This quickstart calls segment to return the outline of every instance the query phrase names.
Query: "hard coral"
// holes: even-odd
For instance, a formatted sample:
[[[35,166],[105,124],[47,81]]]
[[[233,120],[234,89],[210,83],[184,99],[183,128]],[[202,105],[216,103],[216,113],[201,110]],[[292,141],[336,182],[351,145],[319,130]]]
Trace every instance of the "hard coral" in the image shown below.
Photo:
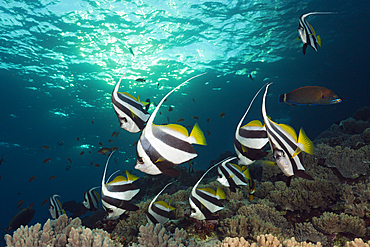
[[[94,230],[92,231],[88,228],[81,226],[81,221],[79,218],[71,219],[64,214],[55,220],[48,220],[44,225],[41,231],[41,224],[37,224],[28,228],[28,226],[24,227],[22,226],[14,232],[13,237],[8,234],[4,237],[8,246],[38,246],[43,247],[50,246],[61,247],[70,246],[68,247],[92,246],[97,247],[102,246],[106,247],[111,246],[122,246],[118,243],[116,243],[111,240],[107,232],[100,230]]]
[[[345,232],[353,234],[360,237],[364,236],[366,231],[365,225],[365,221],[356,216],[352,216],[342,213],[339,215],[334,213],[324,212],[321,218],[313,217],[312,221],[314,226],[319,229],[323,232],[327,234],[337,233],[341,232]]]
[[[369,162],[368,158],[370,155],[370,145],[364,146],[357,150],[354,150],[347,147],[343,148],[341,146],[331,147],[325,144],[320,144],[316,146],[316,155],[325,161],[321,163],[328,167],[335,167],[340,173],[344,178],[356,178],[361,175],[365,175],[369,170]]]

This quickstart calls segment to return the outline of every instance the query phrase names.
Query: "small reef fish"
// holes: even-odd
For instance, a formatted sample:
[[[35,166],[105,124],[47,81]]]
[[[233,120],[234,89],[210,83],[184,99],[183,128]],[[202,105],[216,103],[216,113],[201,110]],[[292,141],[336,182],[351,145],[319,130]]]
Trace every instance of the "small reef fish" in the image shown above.
[[[71,163],[72,163],[72,160],[68,157],[66,157],[67,160]]]
[[[46,150],[44,149],[50,149],[48,150],[52,149],[50,147],[45,145],[46,146],[42,146],[42,149]]]
[[[279,95],[279,103],[284,102],[290,105],[328,105],[340,103],[342,101],[336,93],[330,89],[324,87],[316,86],[305,86],[307,87],[302,87],[294,90],[289,93]]]
[[[102,148],[98,150],[97,153],[105,155],[105,154],[110,153],[112,152],[112,148]]]
[[[109,139],[108,142],[111,143],[115,141],[113,139]]]
[[[207,122],[210,122],[210,118],[207,118]]]
[[[87,209],[91,211],[95,211],[98,210],[99,206],[99,194],[93,189],[100,188],[98,187],[94,187],[85,192],[84,193],[84,199],[82,203]]]
[[[53,219],[55,219],[59,218],[60,215],[65,214],[66,214],[64,210],[63,208],[62,210],[62,205],[60,201],[56,198],[61,196],[57,195],[56,193],[49,198],[49,206],[48,208],[51,215]]]
[[[34,175],[36,176],[31,177],[29,180],[29,182],[31,182],[38,176]]]
[[[14,216],[12,218],[9,224],[8,228],[4,229],[0,229],[2,230],[6,233],[8,233],[12,230],[16,230],[18,228],[22,225],[25,226],[29,224],[33,218],[36,210],[28,208],[27,209],[23,209],[20,211]]]
[[[140,98],[136,99],[136,98],[127,93],[122,93],[118,92],[121,81],[125,75],[123,75],[118,82],[115,87],[112,93],[112,101],[114,109],[117,115],[119,121],[120,127],[132,133],[136,133],[140,131],[144,128],[145,124],[149,118],[150,114],[147,112],[150,102],[144,102],[140,101]],[[142,108],[146,105],[146,109]]]
[[[187,80],[176,87],[164,96],[151,115],[143,131],[137,144],[137,160],[135,168],[147,174],[156,175],[162,173],[169,176],[174,177],[180,176],[179,170],[172,168],[188,161],[198,156],[191,144],[206,145],[206,140],[203,133],[200,129],[198,124],[195,124],[189,136],[189,134],[185,127],[176,124],[158,125],[153,124],[154,119],[159,110],[159,108],[169,95],[189,81],[206,73],[202,73]]]
[[[179,119],[175,122],[180,123],[184,121],[184,119],[182,118]]]
[[[82,151],[81,150],[80,155],[83,155],[84,153],[84,151]]]
[[[47,203],[48,199],[47,199],[43,201],[42,206],[43,206]]]
[[[135,56],[135,55],[132,48],[130,46],[128,49],[130,53],[134,56]]]
[[[64,143],[64,141],[57,141],[57,145],[62,146]]]
[[[217,188],[216,192],[212,189],[209,188],[197,189],[198,186],[201,181],[210,170],[217,166],[224,161],[230,159],[228,158],[224,160],[217,163],[211,167],[207,170],[193,187],[189,198],[189,202],[193,212],[191,213],[190,217],[200,220],[211,220],[219,218],[211,214],[223,209],[223,206],[220,199],[226,199],[224,192],[219,188]]]
[[[312,142],[306,135],[302,128],[301,128],[298,139],[295,130],[291,127],[287,125],[283,124],[277,124],[267,117],[266,108],[266,96],[268,91],[268,87],[273,83],[269,83],[266,87],[262,103],[262,113],[265,124],[268,137],[269,141],[272,151],[273,157],[278,166],[289,179],[294,175],[300,177],[311,180],[314,179],[309,175],[304,172],[304,168],[302,162],[303,159],[301,151],[311,154],[315,153],[314,152],[314,146]]]
[[[142,78],[138,78],[134,81],[141,82],[146,82],[146,80]]]
[[[316,34],[312,26],[308,23],[306,19],[309,15],[326,14],[336,14],[336,12],[309,12],[311,13],[302,14],[299,19],[299,23],[298,32],[303,43],[303,53],[305,56],[306,50],[308,45],[312,47],[316,52],[317,50],[317,45],[321,46],[321,40],[320,36],[316,36]]]
[[[56,178],[56,176],[52,176],[48,178],[50,179],[48,180],[51,180],[55,178]]]
[[[17,202],[18,206],[20,204],[23,204],[24,200],[21,200]]]
[[[139,178],[130,174],[126,171],[127,178],[121,175],[119,175],[114,179],[111,182],[105,183],[105,178],[108,165],[109,161],[114,151],[108,157],[103,175],[101,186],[102,187],[101,194],[101,199],[103,208],[106,212],[108,214],[106,218],[108,220],[113,220],[118,218],[126,211],[135,211],[139,209],[136,205],[129,203],[134,196],[138,193],[140,189],[132,183]],[[108,182],[109,180],[117,171],[108,178]]]
[[[28,209],[30,209],[34,206],[35,202],[32,202],[28,207]]]
[[[52,158],[48,158],[43,161],[44,164],[50,161],[51,159]]]
[[[175,179],[175,181],[168,183],[156,196],[152,201],[149,206],[148,208],[148,212],[146,213],[147,219],[150,224],[151,221],[154,225],[158,223],[163,224],[167,222],[169,220],[170,216],[170,212],[175,209],[174,207],[170,206],[170,202],[167,204],[166,202],[162,201],[155,202],[159,195],[170,185],[176,181]]]
[[[222,112],[220,115],[220,118],[224,118],[225,114],[225,113]]]
[[[170,105],[168,110],[170,113],[173,109]]]
[[[69,165],[66,167],[66,171],[70,170],[71,166],[72,165]]]
[[[79,141],[81,139],[78,137],[77,136],[76,141]]]
[[[101,146],[103,146],[103,143],[101,142],[97,143]]]
[[[268,152],[262,152],[268,143],[268,139],[266,129],[259,120],[254,120],[242,127],[241,126],[244,120],[252,106],[253,102],[265,85],[259,89],[252,99],[246,111],[237,126],[235,134],[234,143],[234,148],[238,158],[238,165],[249,165],[262,158],[266,156]]]
[[[191,117],[196,120],[200,119],[196,116]]]

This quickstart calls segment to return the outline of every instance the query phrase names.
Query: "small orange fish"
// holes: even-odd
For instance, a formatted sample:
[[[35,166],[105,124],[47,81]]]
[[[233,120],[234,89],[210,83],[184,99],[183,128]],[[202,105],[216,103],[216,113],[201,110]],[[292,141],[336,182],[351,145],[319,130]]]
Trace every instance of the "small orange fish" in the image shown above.
[[[22,205],[24,203],[20,204],[17,206],[17,209],[19,209]]]
[[[184,119],[182,118],[179,119],[175,122],[179,123],[184,121]]]
[[[91,154],[92,153],[89,149],[89,153]]]
[[[92,124],[94,124],[94,121],[92,119]]]
[[[81,151],[80,155],[83,155],[84,153],[84,151]]]
[[[170,105],[168,110],[170,113],[173,109]]]
[[[45,145],[46,146],[42,146],[42,149],[50,149],[48,150],[52,149],[50,147]]]
[[[66,157],[69,162],[72,163],[72,160],[70,158]]]
[[[93,166],[100,167],[100,165],[98,164],[96,164]]]
[[[210,118],[207,118],[207,122],[210,122]]]
[[[90,164],[91,166],[93,164],[93,160]]]
[[[77,136],[76,141],[79,141],[81,139],[78,137]]]
[[[196,116],[191,117],[196,120],[200,119]]]
[[[98,145],[103,146],[103,143],[101,142],[98,143],[100,144]]]
[[[50,179],[48,180],[51,180],[55,178],[56,178],[56,176],[52,176],[48,178]]]
[[[195,99],[193,97],[192,99],[195,104]]]
[[[210,131],[207,131],[207,136],[209,136],[211,134]]]
[[[225,114],[225,113],[222,112],[220,115],[220,118],[224,118]]]
[[[18,205],[23,203],[24,201],[25,200],[21,200],[17,202]]]
[[[46,159],[43,161],[44,164],[50,161],[52,159],[50,157]]]
[[[34,206],[35,202],[33,202],[29,205],[28,209],[30,209]]]
[[[108,142],[111,143],[115,140],[109,139]]]
[[[117,132],[115,131],[114,131],[111,136],[111,137],[115,136]]]
[[[43,201],[42,206],[43,206],[47,203],[48,199],[47,199]]]
[[[36,176],[31,177],[29,180],[29,182],[31,182],[38,176],[34,175]]]
[[[119,148],[115,146],[111,148],[113,151],[117,151]]]

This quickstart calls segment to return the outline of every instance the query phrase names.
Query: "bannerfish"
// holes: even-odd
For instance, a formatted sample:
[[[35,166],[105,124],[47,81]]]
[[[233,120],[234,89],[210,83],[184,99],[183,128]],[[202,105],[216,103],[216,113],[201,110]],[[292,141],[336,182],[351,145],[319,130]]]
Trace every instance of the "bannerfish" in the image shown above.
[[[227,158],[222,161],[218,162],[207,170],[193,187],[189,198],[189,202],[193,212],[191,213],[190,217],[200,220],[206,220],[217,219],[217,217],[212,214],[224,208],[220,200],[226,198],[224,192],[219,188],[215,191],[209,188],[197,189],[198,186],[201,181],[209,171],[223,162],[231,158]]]
[[[187,80],[176,87],[165,96],[163,98],[154,110],[141,134],[140,138],[137,144],[137,160],[135,168],[147,174],[156,175],[161,173],[173,177],[180,176],[180,172],[172,167],[179,165],[193,159],[198,155],[191,144],[206,145],[206,141],[203,133],[196,122],[189,136],[186,128],[178,124],[158,125],[153,124],[154,118],[158,112],[159,108],[169,95],[189,81],[206,73],[202,73]]]
[[[65,214],[66,214],[63,208],[61,202],[56,198],[61,196],[57,195],[56,193],[49,198],[49,206],[48,208],[51,215],[53,219],[55,219],[59,218],[60,215]]]
[[[263,151],[268,143],[268,139],[265,126],[258,120],[254,120],[242,127],[241,126],[251,107],[255,99],[258,95],[265,85],[259,89],[252,99],[246,111],[237,126],[234,139],[234,148],[238,158],[238,165],[249,165],[262,158],[266,156],[268,153]]]
[[[265,124],[268,137],[269,141],[272,151],[273,157],[275,161],[284,174],[290,178],[294,175],[300,177],[311,180],[314,179],[309,175],[304,172],[305,170],[302,161],[303,159],[301,151],[311,154],[315,153],[314,152],[314,146],[312,142],[306,135],[301,127],[298,139],[295,131],[292,127],[285,124],[277,124],[267,117],[266,108],[266,97],[270,83],[266,87],[262,103],[262,113]]]
[[[330,89],[324,87],[316,86],[305,86],[307,87],[302,87],[294,90],[289,93],[279,95],[279,103],[284,102],[291,105],[328,105],[340,103],[342,101],[336,93]]]
[[[33,218],[36,210],[27,208],[28,209],[23,209],[18,212],[15,216],[13,216],[9,224],[8,228],[4,229],[0,229],[7,233],[11,232],[9,231],[11,230],[15,230],[21,226],[25,226],[29,224]]]
[[[162,201],[155,202],[158,197],[166,188],[177,180],[174,181],[169,183],[156,195],[156,196],[152,201],[149,206],[148,208],[148,212],[146,213],[147,219],[150,224],[151,221],[154,225],[158,223],[163,224],[167,222],[169,220],[170,216],[170,212],[175,209],[174,207],[170,206],[170,202],[167,204],[166,202]]]
[[[136,99],[136,98],[127,93],[122,93],[118,92],[119,87],[122,79],[125,75],[123,75],[118,82],[115,87],[112,93],[112,100],[113,106],[119,121],[120,127],[132,133],[136,133],[142,130],[150,115],[143,107],[149,104],[149,102],[144,102],[140,101],[140,98]]]
[[[246,176],[244,175],[242,170],[241,167],[235,164],[229,163],[232,160],[237,159],[234,157],[230,157],[232,158],[227,159],[220,164],[219,163],[218,169],[217,167],[219,176],[216,180],[226,187],[230,187],[231,192],[236,192],[236,188],[239,188],[240,186],[244,186],[248,185],[246,180]]]
[[[250,201],[252,201],[254,197],[254,193],[256,192],[256,185],[255,181],[251,176],[249,172],[249,168],[246,166],[242,166],[242,169],[243,173],[245,176],[249,181],[249,188],[250,192],[249,193],[250,197]]]
[[[302,14],[299,19],[299,23],[298,32],[303,43],[303,53],[305,56],[306,50],[308,45],[312,47],[316,52],[317,50],[317,45],[321,46],[321,40],[320,36],[316,36],[316,34],[312,26],[308,23],[306,19],[309,15],[326,14],[338,14],[335,12],[309,12],[311,13]]]
[[[89,211],[94,211],[98,210],[99,206],[99,194],[93,189],[100,188],[98,187],[94,187],[85,192],[84,193],[84,199],[82,203]]]
[[[101,187],[102,187],[101,194],[102,205],[107,214],[106,220],[114,220],[118,218],[126,211],[135,211],[139,209],[136,205],[129,203],[134,196],[138,193],[140,189],[132,183],[139,178],[130,174],[126,171],[127,178],[121,175],[119,175],[114,179],[110,182],[105,183],[105,178],[108,164],[113,151],[108,157],[103,175]],[[116,171],[109,177],[107,181],[109,181],[112,176],[119,171]]]

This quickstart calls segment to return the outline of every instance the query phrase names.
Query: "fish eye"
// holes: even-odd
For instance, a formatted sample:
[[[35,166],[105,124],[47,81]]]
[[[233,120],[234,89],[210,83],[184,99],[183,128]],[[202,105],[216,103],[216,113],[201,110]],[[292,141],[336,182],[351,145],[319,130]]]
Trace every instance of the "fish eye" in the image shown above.
[[[222,175],[220,174],[219,173],[218,178],[222,178]]]
[[[127,123],[128,122],[126,117],[124,117],[120,119],[125,123]]]
[[[137,159],[140,164],[143,164],[144,162],[143,158],[142,157],[138,157]]]
[[[191,213],[196,213],[196,211],[193,207],[191,210]]]

